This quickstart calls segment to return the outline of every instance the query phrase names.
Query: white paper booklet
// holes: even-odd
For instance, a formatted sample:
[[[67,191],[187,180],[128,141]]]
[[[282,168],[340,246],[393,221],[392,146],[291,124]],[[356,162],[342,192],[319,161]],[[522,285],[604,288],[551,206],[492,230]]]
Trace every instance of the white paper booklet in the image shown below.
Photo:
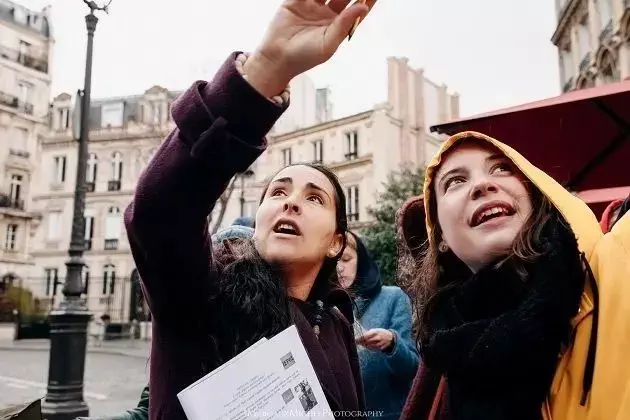
[[[232,359],[180,392],[178,397],[188,420],[198,420],[292,419],[297,418],[334,419],[318,379],[295,326],[291,326],[271,339],[262,339]]]

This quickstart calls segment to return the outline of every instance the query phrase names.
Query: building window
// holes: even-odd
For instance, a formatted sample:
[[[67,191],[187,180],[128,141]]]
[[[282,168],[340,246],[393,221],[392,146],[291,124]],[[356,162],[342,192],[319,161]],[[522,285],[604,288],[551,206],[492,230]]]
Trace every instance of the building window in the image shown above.
[[[590,33],[588,27],[588,16],[583,18],[583,19],[577,27],[578,40],[579,44],[579,50],[578,50],[580,61],[591,51],[590,42]]]
[[[90,275],[90,271],[88,266],[86,265],[83,270],[83,294],[88,295],[89,293]]]
[[[347,217],[349,222],[355,221],[359,221],[360,214],[359,199],[359,186],[357,185],[347,187],[346,191],[347,209]]]
[[[107,214],[106,218],[105,233],[105,250],[113,250],[118,249],[118,244],[121,232],[121,216],[120,211],[118,207],[110,207]]]
[[[19,52],[21,56],[28,55],[30,55],[30,50],[32,46],[30,43],[22,40],[20,40],[19,43]]]
[[[151,122],[155,125],[159,125],[160,124],[162,119],[161,116],[161,106],[162,104],[158,102],[153,102],[152,105],[152,117],[153,121]]]
[[[601,29],[603,30],[613,18],[613,11],[612,0],[599,0],[597,1],[599,16],[600,14],[600,21]]]
[[[33,86],[26,82],[19,82],[18,86],[19,88],[19,100],[23,102],[24,103],[30,103],[32,87]]]
[[[85,233],[84,237],[85,241],[85,250],[92,250],[92,242],[94,234],[94,226],[95,214],[92,209],[86,209],[84,216],[85,218]]]
[[[108,191],[119,191],[121,188],[123,169],[123,163],[122,154],[119,152],[114,152],[112,155],[112,177],[108,183]]]
[[[15,250],[17,248],[17,244],[18,224],[8,224],[5,237],[5,249],[11,251]]]
[[[94,192],[94,185],[96,181],[97,177],[98,161],[96,154],[90,153],[87,163],[86,180],[87,184],[92,184],[88,188],[89,191]]]
[[[57,288],[59,284],[58,277],[58,268],[45,268],[46,288],[46,296],[55,296],[57,293]]]
[[[347,160],[358,159],[358,131],[354,130],[345,134],[345,151],[346,149],[345,158]]]
[[[10,142],[10,148],[13,152],[17,152],[23,156],[28,156],[27,152],[28,148],[28,138],[29,134],[27,129],[18,127],[15,127],[12,131]]]
[[[292,152],[291,148],[284,148],[286,149],[282,149],[283,165],[284,167],[288,166],[292,164]]]
[[[116,270],[114,265],[110,264],[104,266],[103,276],[103,280],[102,295],[114,295],[115,291]]]
[[[53,177],[53,181],[60,184],[65,182],[66,170],[66,156],[54,156]]]
[[[575,72],[575,68],[573,60],[573,56],[570,45],[566,45],[566,46],[562,48],[560,53],[561,59],[562,82],[565,83],[569,81],[573,77]]]
[[[323,162],[323,140],[319,139],[321,140],[316,140],[312,142],[313,146],[313,162],[316,163],[322,164]]]
[[[119,152],[114,152],[112,155],[112,180],[120,181],[122,180],[123,168],[123,163],[122,154]]]
[[[62,214],[61,212],[52,212],[48,214],[48,226],[47,237],[48,241],[57,241],[61,239]]]
[[[55,128],[62,131],[68,129],[70,126],[70,109],[66,107],[62,108],[57,109],[57,119]]]
[[[105,128],[116,127],[122,127],[123,125],[124,103],[120,102],[118,103],[106,104],[102,105],[101,112],[101,127]]]
[[[18,208],[23,209],[23,205],[21,205],[22,189],[23,180],[23,176],[18,174],[11,175],[10,188],[10,197],[12,206]]]

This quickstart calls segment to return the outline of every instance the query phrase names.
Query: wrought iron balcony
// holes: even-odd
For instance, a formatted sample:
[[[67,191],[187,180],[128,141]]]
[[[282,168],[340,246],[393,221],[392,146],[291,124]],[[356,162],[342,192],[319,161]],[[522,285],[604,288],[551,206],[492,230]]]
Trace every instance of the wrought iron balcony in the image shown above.
[[[121,181],[119,180],[111,180],[109,181],[108,182],[108,191],[120,191],[121,187]]]
[[[119,240],[117,239],[105,239],[104,248],[106,250],[117,250],[118,248]]]
[[[95,183],[93,182],[87,182],[85,183],[86,187],[86,191],[89,192],[94,192],[95,190]]]
[[[92,250],[92,239],[85,239],[84,244],[84,248],[87,252],[88,251]]]
[[[28,115],[33,115],[33,105],[29,103],[22,101],[17,97],[4,92],[0,92],[0,105],[8,106],[17,110],[17,111],[22,112]]]
[[[48,61],[47,57],[36,57],[8,47],[0,44],[0,57],[7,59],[20,64],[24,66],[35,70],[44,73],[48,73]]]
[[[20,199],[12,198],[5,195],[3,195],[0,200],[0,208],[7,208],[19,210],[24,210],[25,206],[24,204],[24,200]]]

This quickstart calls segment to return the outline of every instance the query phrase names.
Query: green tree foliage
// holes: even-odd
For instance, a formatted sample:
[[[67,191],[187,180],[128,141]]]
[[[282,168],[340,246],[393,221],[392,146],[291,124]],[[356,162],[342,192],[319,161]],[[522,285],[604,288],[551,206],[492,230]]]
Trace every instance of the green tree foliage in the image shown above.
[[[396,234],[395,217],[397,211],[409,197],[421,195],[424,181],[424,167],[404,169],[399,172],[391,172],[384,186],[384,191],[378,196],[376,207],[369,207],[368,212],[375,223],[363,229],[361,237],[365,242],[366,246],[374,258],[380,270],[384,284],[396,284]]]

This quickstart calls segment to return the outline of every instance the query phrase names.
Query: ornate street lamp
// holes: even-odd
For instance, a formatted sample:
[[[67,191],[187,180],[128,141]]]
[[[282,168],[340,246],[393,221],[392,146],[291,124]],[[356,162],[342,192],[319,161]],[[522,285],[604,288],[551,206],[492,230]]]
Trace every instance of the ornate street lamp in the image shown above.
[[[80,131],[78,146],[78,162],[74,198],[73,219],[68,261],[66,262],[67,272],[63,293],[64,297],[59,306],[50,313],[50,351],[47,394],[41,408],[44,420],[73,420],[77,417],[89,416],[89,410],[84,398],[84,375],[87,344],[87,329],[92,316],[89,312],[85,302],[81,297],[83,290],[83,277],[85,241],[84,239],[85,221],[86,170],[88,155],[89,123],[92,67],[93,38],[98,19],[95,15],[95,11],[106,11],[112,0],[99,4],[95,1],[83,0],[88,6],[91,12],[85,17],[87,29],[87,49],[84,88],[82,94],[76,97],[81,100]]]

